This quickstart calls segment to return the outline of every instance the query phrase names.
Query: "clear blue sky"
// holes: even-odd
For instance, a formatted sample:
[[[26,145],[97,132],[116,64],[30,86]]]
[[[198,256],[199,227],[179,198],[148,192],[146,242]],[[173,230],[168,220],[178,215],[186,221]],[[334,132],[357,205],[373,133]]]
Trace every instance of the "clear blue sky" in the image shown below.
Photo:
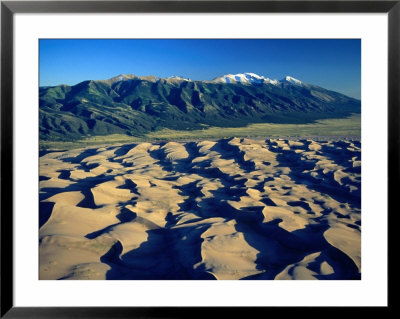
[[[165,77],[174,75],[186,77],[195,80],[210,80],[223,74],[251,72],[274,79],[281,79],[289,75],[310,84],[315,84],[360,99],[361,81],[361,40],[343,39],[242,39],[121,39],[117,40],[77,39],[40,39],[40,86],[64,84],[73,85],[85,80],[93,80],[106,79],[121,74],[150,75]]]

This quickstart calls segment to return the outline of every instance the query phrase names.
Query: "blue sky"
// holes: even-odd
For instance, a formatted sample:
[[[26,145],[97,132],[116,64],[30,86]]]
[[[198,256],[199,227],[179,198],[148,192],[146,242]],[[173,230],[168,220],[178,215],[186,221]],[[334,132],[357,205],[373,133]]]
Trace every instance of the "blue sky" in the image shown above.
[[[121,39],[117,40],[77,39],[41,39],[39,43],[39,55],[40,86],[64,84],[73,85],[85,80],[107,79],[120,74],[151,75],[160,77],[181,76],[196,80],[210,80],[223,74],[251,72],[273,79],[281,79],[289,75],[307,83],[314,84],[357,98],[361,96],[361,40],[355,39],[215,39]]]

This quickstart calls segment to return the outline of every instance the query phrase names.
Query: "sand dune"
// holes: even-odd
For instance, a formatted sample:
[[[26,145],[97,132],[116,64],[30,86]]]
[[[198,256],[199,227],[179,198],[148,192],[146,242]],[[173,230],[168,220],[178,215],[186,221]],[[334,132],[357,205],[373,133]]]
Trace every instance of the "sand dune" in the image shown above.
[[[298,279],[361,279],[361,146],[358,140],[291,140],[279,139],[257,140],[232,138],[215,141],[152,143],[131,144],[48,153],[40,157],[40,194],[39,227],[40,279],[273,279],[287,280]]]

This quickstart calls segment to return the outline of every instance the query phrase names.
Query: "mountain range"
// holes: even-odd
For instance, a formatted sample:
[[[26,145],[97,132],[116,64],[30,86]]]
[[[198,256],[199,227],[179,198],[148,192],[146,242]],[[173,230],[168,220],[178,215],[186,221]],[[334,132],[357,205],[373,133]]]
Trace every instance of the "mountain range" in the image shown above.
[[[39,87],[39,123],[40,139],[66,141],[79,139],[91,135],[104,135],[116,133],[139,136],[148,132],[164,128],[187,130],[206,128],[207,126],[234,127],[244,126],[251,123],[309,123],[321,118],[341,118],[361,111],[361,101],[313,84],[308,84],[289,76],[281,80],[274,80],[252,73],[228,74],[209,81],[193,81],[186,78],[175,76],[164,78],[149,76],[121,75],[105,80],[87,80],[72,86],[66,85]]]

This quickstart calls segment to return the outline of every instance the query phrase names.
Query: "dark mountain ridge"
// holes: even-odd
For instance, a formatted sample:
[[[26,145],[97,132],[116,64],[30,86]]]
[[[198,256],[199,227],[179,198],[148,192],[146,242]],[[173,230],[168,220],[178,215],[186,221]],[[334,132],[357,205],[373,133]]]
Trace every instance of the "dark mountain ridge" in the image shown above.
[[[203,128],[207,126],[231,127],[244,126],[250,123],[309,123],[321,118],[341,118],[361,111],[361,102],[337,92],[331,91],[318,86],[304,83],[289,76],[280,81],[272,80],[250,73],[224,76],[210,81],[193,81],[179,77],[159,78],[151,76],[139,77],[132,75],[122,75],[106,80],[88,80],[72,86],[64,85],[39,88],[39,120],[40,140],[74,140],[90,135],[104,135],[116,133],[139,136],[148,132],[164,128],[187,130]]]

